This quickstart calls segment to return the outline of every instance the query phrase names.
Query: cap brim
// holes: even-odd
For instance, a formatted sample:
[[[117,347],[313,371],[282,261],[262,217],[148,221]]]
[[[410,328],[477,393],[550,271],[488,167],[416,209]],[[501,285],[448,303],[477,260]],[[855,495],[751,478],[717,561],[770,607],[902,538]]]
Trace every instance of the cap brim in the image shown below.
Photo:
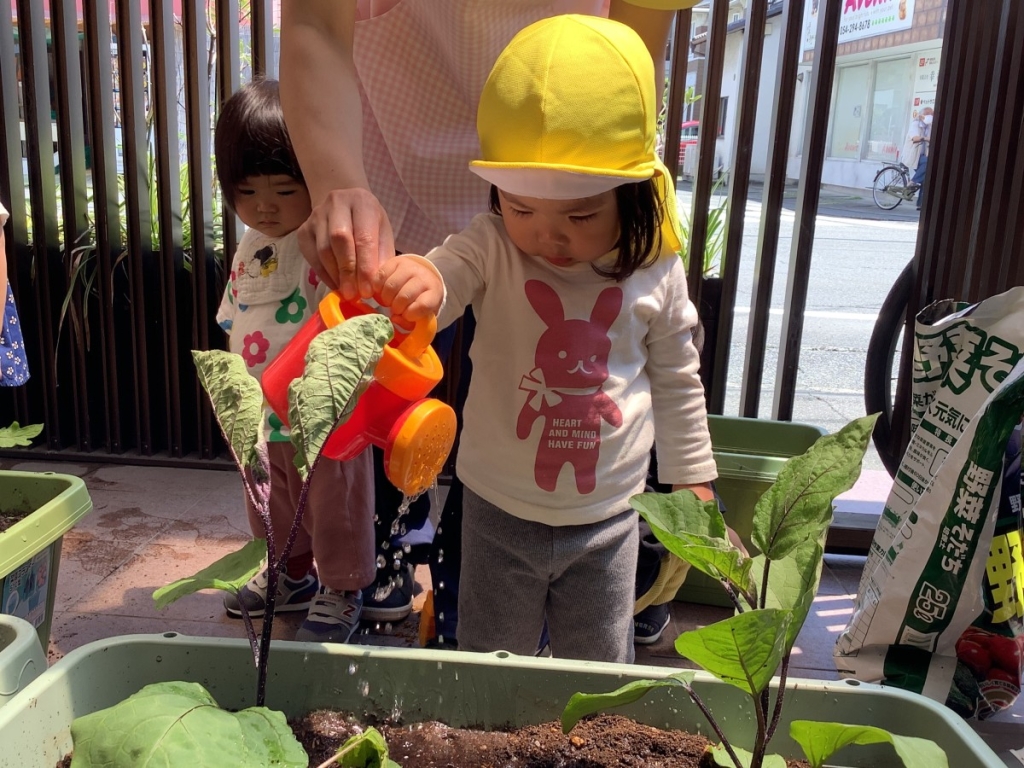
[[[628,183],[635,183],[652,177],[653,169],[638,169],[612,174],[535,164],[515,164],[475,161],[470,163],[470,171],[509,194],[542,199],[561,200],[581,199],[598,195]]]

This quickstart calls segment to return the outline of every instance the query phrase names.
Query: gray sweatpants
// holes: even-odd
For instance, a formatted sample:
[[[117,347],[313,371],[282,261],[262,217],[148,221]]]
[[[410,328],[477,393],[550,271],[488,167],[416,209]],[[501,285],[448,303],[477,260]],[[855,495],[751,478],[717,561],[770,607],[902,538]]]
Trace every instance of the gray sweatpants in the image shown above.
[[[464,496],[462,530],[462,557],[457,638],[461,650],[487,652],[504,650],[521,655],[534,655],[546,617],[552,654],[556,657],[630,663],[634,660],[633,635],[634,585],[638,546],[637,513],[628,511],[599,523],[575,526],[551,526],[518,518],[485,501],[467,488]]]

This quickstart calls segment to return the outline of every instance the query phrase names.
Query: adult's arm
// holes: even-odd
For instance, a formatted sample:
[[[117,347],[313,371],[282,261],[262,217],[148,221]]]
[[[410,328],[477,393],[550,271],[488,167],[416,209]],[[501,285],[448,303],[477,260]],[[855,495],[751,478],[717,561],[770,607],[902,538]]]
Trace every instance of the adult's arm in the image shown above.
[[[0,229],[0,317],[2,317],[3,307],[7,297],[7,262],[5,236],[1,227]]]
[[[3,317],[4,307],[7,297],[7,282],[8,278],[7,269],[7,261],[5,237],[3,229],[8,218],[8,213],[2,202],[0,204],[0,320]]]
[[[281,5],[281,36],[280,89],[282,106],[289,133],[313,203],[313,213],[298,233],[302,253],[330,287],[341,287],[347,298],[370,295],[379,263],[394,255],[393,234],[386,213],[369,188],[362,155],[362,108],[353,56],[356,0],[289,0]]]
[[[4,309],[7,299],[7,262],[5,237],[1,224],[0,226],[0,323],[2,323]],[[3,380],[3,373],[2,366],[0,366],[0,380]]]

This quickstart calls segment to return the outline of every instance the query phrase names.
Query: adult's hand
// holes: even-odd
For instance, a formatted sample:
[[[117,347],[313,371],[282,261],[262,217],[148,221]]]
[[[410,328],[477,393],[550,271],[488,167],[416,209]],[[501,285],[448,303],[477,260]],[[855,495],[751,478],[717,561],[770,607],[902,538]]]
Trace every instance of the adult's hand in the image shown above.
[[[304,256],[324,282],[332,289],[340,289],[346,300],[358,297],[368,298],[373,295],[374,283],[381,264],[395,255],[393,235],[387,215],[375,196],[365,188],[336,189],[328,193],[323,202],[313,208],[311,215],[298,231],[299,244]]]

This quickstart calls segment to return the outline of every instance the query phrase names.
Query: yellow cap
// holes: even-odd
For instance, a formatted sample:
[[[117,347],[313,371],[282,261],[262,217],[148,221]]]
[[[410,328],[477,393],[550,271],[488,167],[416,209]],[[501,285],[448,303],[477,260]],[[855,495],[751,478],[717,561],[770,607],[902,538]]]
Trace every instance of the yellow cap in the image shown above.
[[[483,88],[476,121],[483,158],[470,163],[472,171],[506,191],[536,197],[588,196],[579,190],[597,194],[623,184],[654,178],[664,209],[663,243],[677,251],[681,243],[673,184],[655,150],[657,107],[653,62],[642,39],[629,26],[599,17],[563,14],[537,22],[518,32],[498,58]],[[534,195],[521,188],[509,189],[508,183],[527,183],[535,177]],[[572,191],[564,195],[549,191],[556,187]],[[551,182],[563,174],[563,184]]]

